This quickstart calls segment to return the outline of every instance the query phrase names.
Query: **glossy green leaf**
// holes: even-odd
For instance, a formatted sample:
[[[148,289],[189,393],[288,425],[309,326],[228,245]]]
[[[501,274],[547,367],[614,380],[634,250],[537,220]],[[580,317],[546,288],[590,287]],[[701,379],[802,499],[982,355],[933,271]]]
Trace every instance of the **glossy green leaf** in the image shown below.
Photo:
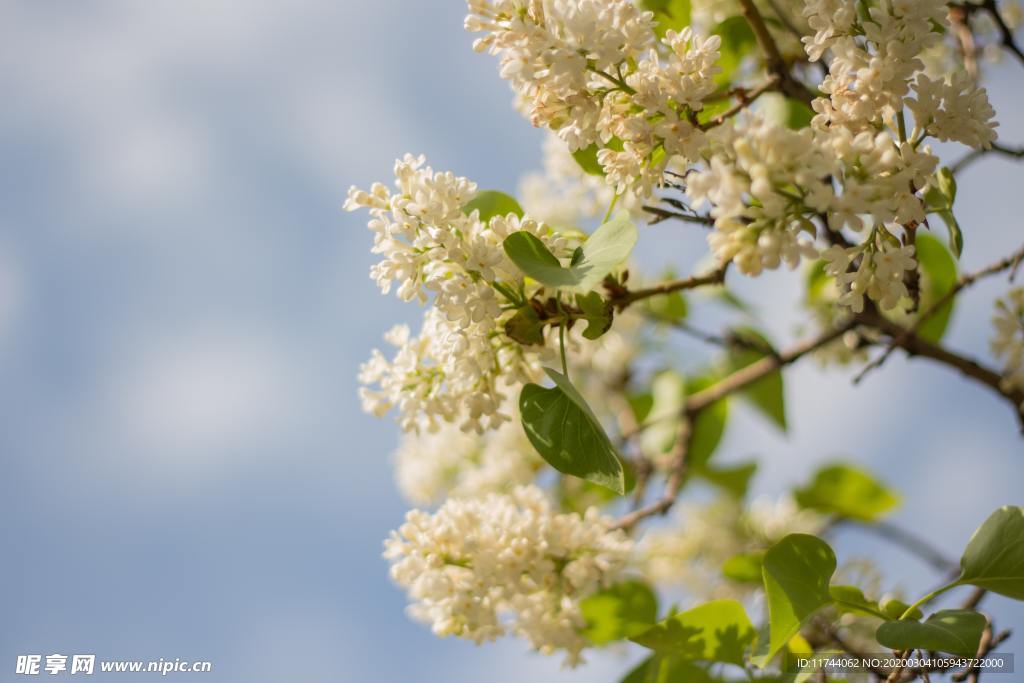
[[[923,622],[908,620],[887,622],[880,625],[876,632],[876,639],[883,646],[898,651],[917,649],[928,651],[938,651],[970,657],[976,656],[982,634],[986,625],[986,618],[978,612],[971,610],[950,609],[939,611],[931,615]]]
[[[882,517],[897,505],[900,499],[897,494],[863,470],[849,465],[838,463],[825,466],[818,470],[810,484],[793,492],[796,502],[803,507],[848,518],[866,522],[872,522]]]
[[[608,436],[586,402],[567,378],[558,372],[546,367],[545,372],[555,383],[556,387],[546,388],[531,383],[524,386],[520,396],[521,421],[527,436],[540,455],[555,469],[566,474],[573,475],[623,494],[625,489],[625,481],[622,463]]]
[[[650,314],[659,321],[671,323],[676,323],[685,320],[688,315],[689,309],[686,298],[679,292],[672,292],[666,295],[653,297],[647,300],[646,307]]]
[[[576,303],[582,313],[587,326],[582,335],[587,339],[596,340],[609,330],[613,321],[613,307],[611,303],[603,299],[598,292],[590,292],[584,295],[576,294]]]
[[[759,663],[763,667],[799,630],[804,623],[820,608],[833,602],[828,584],[837,566],[835,554],[826,542],[814,536],[803,534],[790,534],[771,547],[765,554],[762,571],[769,612],[770,641],[767,650]]]
[[[741,604],[733,600],[720,600],[707,603],[665,619],[630,640],[662,654],[671,654],[688,659],[713,662],[722,662],[743,665],[745,651],[756,640],[756,632]]]
[[[600,285],[606,276],[627,259],[636,243],[638,236],[637,228],[630,219],[628,212],[623,211],[597,229],[582,246],[581,256],[566,268],[547,248],[540,239],[525,231],[517,231],[508,236],[503,243],[504,251],[523,273],[545,285],[561,288],[569,288],[586,293]]]
[[[780,371],[775,371],[744,387],[739,393],[742,398],[748,401],[759,411],[783,431],[787,430],[783,376]],[[729,356],[730,371],[734,372],[763,358],[767,353],[751,348],[734,349]],[[773,348],[765,336],[752,329],[745,328],[736,331],[737,336],[759,346],[769,349]]]
[[[715,468],[706,465],[696,469],[695,473],[710,483],[722,489],[737,498],[744,498],[749,488],[750,482],[757,470],[758,465],[756,461],[752,461],[732,466],[723,466]]]
[[[919,231],[916,238],[916,255],[922,274],[920,311],[928,310],[932,304],[942,298],[955,284],[958,278],[956,262],[948,249],[940,240],[925,232]],[[950,300],[920,326],[917,333],[921,338],[934,342],[940,341],[947,328],[952,313],[954,301]]]
[[[1019,600],[1024,600],[1024,509],[1017,506],[1004,506],[995,511],[973,534],[961,559],[961,576],[957,583],[972,585]]]
[[[475,197],[462,208],[463,212],[468,215],[475,210],[479,211],[479,219],[485,223],[495,216],[504,216],[511,213],[521,218],[524,212],[517,200],[511,196],[502,192],[493,190],[485,190],[477,193]]]
[[[722,573],[725,578],[740,583],[762,583],[762,569],[764,553],[751,553],[732,556],[722,564]]]
[[[647,630],[657,619],[657,600],[649,585],[639,581],[631,581],[612,586],[586,598],[580,604],[583,615],[588,624],[582,634],[593,644],[600,645],[634,636]]]
[[[925,199],[928,212],[938,215],[946,225],[949,235],[949,248],[958,260],[962,254],[963,246],[963,234],[953,212],[957,191],[956,181],[951,169],[943,167],[936,172],[934,180],[925,195]]]

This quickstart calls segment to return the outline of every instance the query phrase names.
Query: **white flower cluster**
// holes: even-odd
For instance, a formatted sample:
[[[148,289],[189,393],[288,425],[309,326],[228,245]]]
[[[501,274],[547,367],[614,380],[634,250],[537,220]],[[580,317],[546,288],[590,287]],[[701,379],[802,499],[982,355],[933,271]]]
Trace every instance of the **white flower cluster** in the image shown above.
[[[995,314],[993,318],[994,334],[991,340],[991,348],[996,357],[1002,360],[1004,365],[1003,386],[1007,389],[1024,390],[1024,288],[1015,288],[1004,297],[996,302]]]
[[[884,310],[894,309],[909,293],[904,281],[906,272],[914,270],[917,264],[914,258],[914,247],[902,245],[883,239],[880,233],[874,239],[861,245],[847,248],[835,245],[826,250],[822,255],[826,262],[825,272],[835,278],[840,290],[839,303],[857,313],[863,312],[865,295],[876,302]],[[855,268],[851,268],[857,258],[861,259]]]
[[[530,483],[543,463],[526,437],[512,407],[502,411],[512,415],[513,420],[503,424],[495,430],[479,434],[465,432],[453,425],[445,424],[435,433],[408,433],[404,435],[395,455],[396,478],[399,489],[410,502],[419,505],[432,505],[450,497],[464,498],[506,491],[515,486]]]
[[[399,350],[391,361],[377,350],[361,370],[362,396],[365,409],[379,415],[398,405],[403,430],[436,429],[440,422],[458,422],[463,429],[480,431],[508,419],[498,411],[504,397],[499,386],[524,382],[538,373],[536,358],[528,358],[523,348],[504,335],[502,301],[495,285],[507,284],[516,291],[523,283],[522,276],[505,254],[501,244],[510,233],[525,229],[544,241],[556,255],[568,249],[567,242],[536,221],[511,214],[482,222],[477,212],[467,215],[462,209],[476,192],[476,185],[465,179],[424,166],[424,157],[407,156],[395,164],[396,191],[392,194],[382,183],[375,183],[369,192],[351,188],[345,209],[369,208],[375,240],[373,251],[384,256],[370,271],[385,294],[397,282],[397,293],[403,300],[431,301],[418,337],[413,337],[407,325],[394,328],[385,339]]]
[[[391,577],[406,590],[413,602],[409,609],[410,615],[429,624],[438,636],[456,635],[480,643],[511,633],[527,639],[532,647],[546,654],[564,650],[568,665],[580,663],[580,654],[587,642],[580,632],[586,625],[579,606],[580,600],[621,578],[633,551],[633,544],[622,531],[609,531],[608,523],[593,507],[584,515],[556,514],[544,493],[535,486],[517,488],[507,495],[493,494],[481,498],[450,499],[433,514],[420,511],[408,512],[405,523],[385,543],[385,556],[391,563]]]
[[[598,159],[605,171],[607,180],[620,193],[631,188],[644,197],[660,182],[664,168],[673,158],[696,159],[704,137],[694,118],[705,97],[713,92],[720,38],[699,39],[687,28],[656,41],[652,12],[642,12],[629,0],[468,0],[469,13],[465,23],[467,30],[487,33],[475,42],[475,49],[500,55],[501,76],[509,80],[534,125],[552,128],[574,151],[595,144],[600,148]]]
[[[710,214],[715,220],[715,229],[709,237],[710,246],[720,262],[733,261],[742,273],[758,276],[764,268],[773,269],[784,263],[793,269],[803,257],[813,258],[818,254],[812,243],[816,228],[807,215],[825,211],[833,197],[832,188],[825,179],[832,171],[831,163],[814,143],[811,130],[793,131],[756,117],[747,119],[734,126],[720,128],[713,138],[708,166],[687,175],[686,193],[694,209],[711,204]],[[794,184],[802,190],[799,195],[793,193]]]
[[[857,0],[814,0],[806,5],[805,14],[816,35],[804,38],[809,58],[817,61],[827,49],[832,53],[828,75],[819,88],[828,96],[814,101],[816,127],[844,126],[855,132],[877,128],[878,121],[890,122],[908,105],[920,130],[943,140],[955,140],[974,147],[987,147],[995,138],[994,112],[989,103],[987,93],[964,72],[955,73],[949,80],[931,80],[925,74],[923,55],[942,42],[942,35],[935,27],[949,28],[947,3],[942,0],[896,0],[867,7],[865,16],[859,13]],[[912,88],[917,98],[909,97]]]
[[[956,141],[971,147],[988,148],[996,138],[995,128],[999,125],[993,119],[995,113],[990,103],[985,89],[976,85],[966,72],[957,72],[947,81],[939,79],[933,80],[922,74],[918,75],[914,88],[916,97],[907,99],[906,104],[914,114],[915,123],[936,139],[944,141]]]

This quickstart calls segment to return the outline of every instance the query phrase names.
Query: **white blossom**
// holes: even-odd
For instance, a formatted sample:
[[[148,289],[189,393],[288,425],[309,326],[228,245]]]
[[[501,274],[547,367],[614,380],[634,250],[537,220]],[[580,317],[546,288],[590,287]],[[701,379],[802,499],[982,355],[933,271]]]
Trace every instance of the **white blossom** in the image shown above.
[[[429,624],[438,636],[453,635],[482,643],[510,633],[527,639],[533,648],[548,655],[563,650],[567,665],[578,665],[587,642],[580,632],[586,626],[579,604],[583,598],[620,580],[629,563],[634,545],[622,531],[610,531],[609,522],[592,507],[584,515],[555,513],[543,491],[533,486],[515,488],[511,493],[464,499],[450,499],[433,514],[416,510],[408,513],[404,524],[386,541],[384,555],[391,563],[391,577],[407,591],[412,602],[408,611],[415,618]]]
[[[956,72],[947,80],[932,80],[923,74],[919,75],[914,85],[915,97],[907,99],[906,103],[914,115],[916,124],[925,129],[928,134],[942,141],[956,141],[971,147],[980,148],[990,147],[997,137],[995,129],[999,124],[993,120],[995,112],[990,103],[985,88],[977,86],[966,72]]]
[[[990,342],[993,354],[1003,362],[1003,388],[1007,390],[1024,390],[1024,288],[1015,288],[1004,297],[996,302],[993,320],[994,333]]]
[[[640,11],[630,0],[468,0],[467,30],[486,33],[474,43],[477,50],[487,50],[499,56],[502,77],[508,79],[534,125],[552,128],[573,152],[596,143],[608,183],[620,193],[630,189],[645,197],[659,184],[666,165],[675,159],[695,159],[703,141],[703,134],[692,119],[714,87],[720,37],[698,38],[689,27],[656,40],[652,13]]]

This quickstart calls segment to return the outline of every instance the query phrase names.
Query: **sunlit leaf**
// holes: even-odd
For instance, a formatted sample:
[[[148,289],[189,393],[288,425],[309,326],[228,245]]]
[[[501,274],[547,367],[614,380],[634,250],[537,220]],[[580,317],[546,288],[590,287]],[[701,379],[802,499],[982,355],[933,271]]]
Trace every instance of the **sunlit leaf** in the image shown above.
[[[897,651],[917,649],[928,651],[938,651],[970,657],[976,656],[982,634],[986,625],[986,618],[978,612],[972,610],[951,609],[939,611],[931,615],[923,622],[908,620],[887,622],[880,625],[876,632],[876,638],[881,645]]]

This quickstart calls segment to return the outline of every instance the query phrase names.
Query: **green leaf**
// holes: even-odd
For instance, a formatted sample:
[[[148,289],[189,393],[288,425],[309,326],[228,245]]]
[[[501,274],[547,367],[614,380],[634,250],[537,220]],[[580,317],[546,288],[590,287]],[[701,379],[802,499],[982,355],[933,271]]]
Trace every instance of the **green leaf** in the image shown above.
[[[884,619],[889,619],[888,615],[880,610],[876,603],[867,599],[862,590],[858,587],[850,585],[830,585],[830,594],[840,611],[872,616]]]
[[[506,322],[504,328],[506,335],[521,344],[528,345],[538,345],[544,343],[543,328],[544,324],[538,316],[536,311],[528,304],[519,308],[513,317]]]
[[[725,20],[712,29],[712,33],[721,36],[720,57],[718,64],[722,71],[714,77],[717,84],[722,85],[731,82],[737,70],[741,65],[744,59],[756,45],[756,39],[748,23],[742,16],[734,15]]]
[[[824,467],[818,470],[810,484],[794,492],[795,501],[803,507],[848,518],[866,522],[873,522],[882,517],[899,503],[898,495],[865,471],[846,464],[836,463]]]
[[[904,613],[910,608],[909,604],[895,598],[889,597],[882,599],[879,604],[880,611],[890,619],[895,620],[899,620]],[[912,612],[908,615],[908,618],[918,620],[923,617],[923,612],[919,609],[915,607]]]
[[[587,147],[583,148],[571,153],[573,157],[584,172],[590,175],[601,176],[606,175],[598,160],[597,154],[599,150],[597,143],[593,143]]]
[[[627,401],[633,413],[634,418],[637,423],[641,424],[645,422],[650,414],[653,408],[654,401],[652,392],[642,392],[644,393],[634,394],[627,396]]]
[[[691,0],[640,0],[639,5],[642,9],[654,12],[656,22],[655,31],[659,38],[664,36],[669,30],[678,31],[690,24]]]
[[[768,605],[770,634],[769,645],[759,665],[763,668],[817,610],[833,601],[828,585],[837,565],[835,555],[829,545],[815,536],[803,534],[790,534],[771,547],[765,554],[763,565],[763,578]]]
[[[556,387],[546,388],[531,383],[524,386],[520,396],[521,421],[527,436],[540,455],[559,472],[579,477],[610,489],[622,495],[626,486],[622,463],[613,445],[595,415],[567,377],[549,368],[544,371],[555,383]]]
[[[787,428],[783,377],[781,371],[775,371],[748,385],[740,391],[740,396],[751,403],[759,411],[785,432]],[[734,349],[729,356],[729,363],[732,373],[766,357],[767,353],[751,348]],[[754,330],[747,328],[735,330],[736,335],[766,349],[773,348],[765,336]]]
[[[665,619],[630,640],[662,654],[673,654],[687,659],[743,665],[745,651],[756,640],[756,632],[741,604],[733,600],[720,600],[707,603]]]
[[[646,631],[657,620],[657,600],[649,585],[639,581],[631,581],[612,586],[586,598],[580,604],[583,615],[587,622],[583,635],[593,644],[601,645],[633,636]]]
[[[986,618],[981,614],[972,610],[949,609],[939,611],[931,615],[923,622],[907,620],[885,622],[876,630],[876,639],[881,645],[897,651],[917,649],[932,651],[940,651],[970,657],[977,655],[980,640],[986,624]]]
[[[475,210],[479,211],[480,220],[486,223],[494,216],[505,216],[511,213],[520,218],[525,214],[517,200],[511,196],[502,192],[493,190],[485,190],[479,192],[473,199],[462,207],[462,212],[468,215]]]
[[[762,583],[762,569],[764,553],[751,553],[732,556],[722,564],[722,575],[729,580],[741,583]]]
[[[924,311],[950,291],[957,281],[958,277],[956,264],[949,250],[936,237],[919,230],[916,237],[916,257],[922,272],[922,283],[920,310]],[[954,301],[950,300],[919,327],[917,335],[931,342],[939,342],[946,331],[952,313]]]
[[[720,443],[724,434],[729,412],[728,399],[723,398],[702,410],[692,424],[689,449],[687,459],[691,467],[700,468],[708,462]],[[713,374],[688,380],[686,387],[686,394],[691,395],[716,383],[720,379]]]
[[[678,656],[655,654],[642,662],[624,677],[621,683],[711,683],[718,680],[713,678],[706,670],[690,661]]]
[[[715,468],[704,466],[696,469],[694,472],[710,483],[724,490],[737,498],[743,498],[747,493],[751,479],[756,472],[758,464],[755,460],[730,467],[726,466]]]
[[[545,285],[561,288],[570,288],[580,292],[588,292],[600,285],[606,276],[627,259],[637,241],[638,233],[627,212],[623,211],[597,229],[582,246],[581,256],[568,267],[564,267],[539,239],[526,231],[517,231],[508,236],[503,243],[504,251],[523,273]]]
[[[951,210],[941,210],[936,213],[943,221],[947,228],[949,239],[950,248],[954,256],[959,259],[962,254],[963,248],[963,236],[961,228],[956,218]]]
[[[973,534],[961,559],[961,575],[957,583],[973,585],[1018,600],[1024,600],[1024,509],[1017,506],[1004,506],[995,511]]]
[[[585,295],[576,294],[576,303],[582,312],[584,319],[587,323],[587,327],[582,335],[587,339],[596,340],[610,329],[613,319],[613,307],[611,303],[603,299],[599,293],[591,292]]]

